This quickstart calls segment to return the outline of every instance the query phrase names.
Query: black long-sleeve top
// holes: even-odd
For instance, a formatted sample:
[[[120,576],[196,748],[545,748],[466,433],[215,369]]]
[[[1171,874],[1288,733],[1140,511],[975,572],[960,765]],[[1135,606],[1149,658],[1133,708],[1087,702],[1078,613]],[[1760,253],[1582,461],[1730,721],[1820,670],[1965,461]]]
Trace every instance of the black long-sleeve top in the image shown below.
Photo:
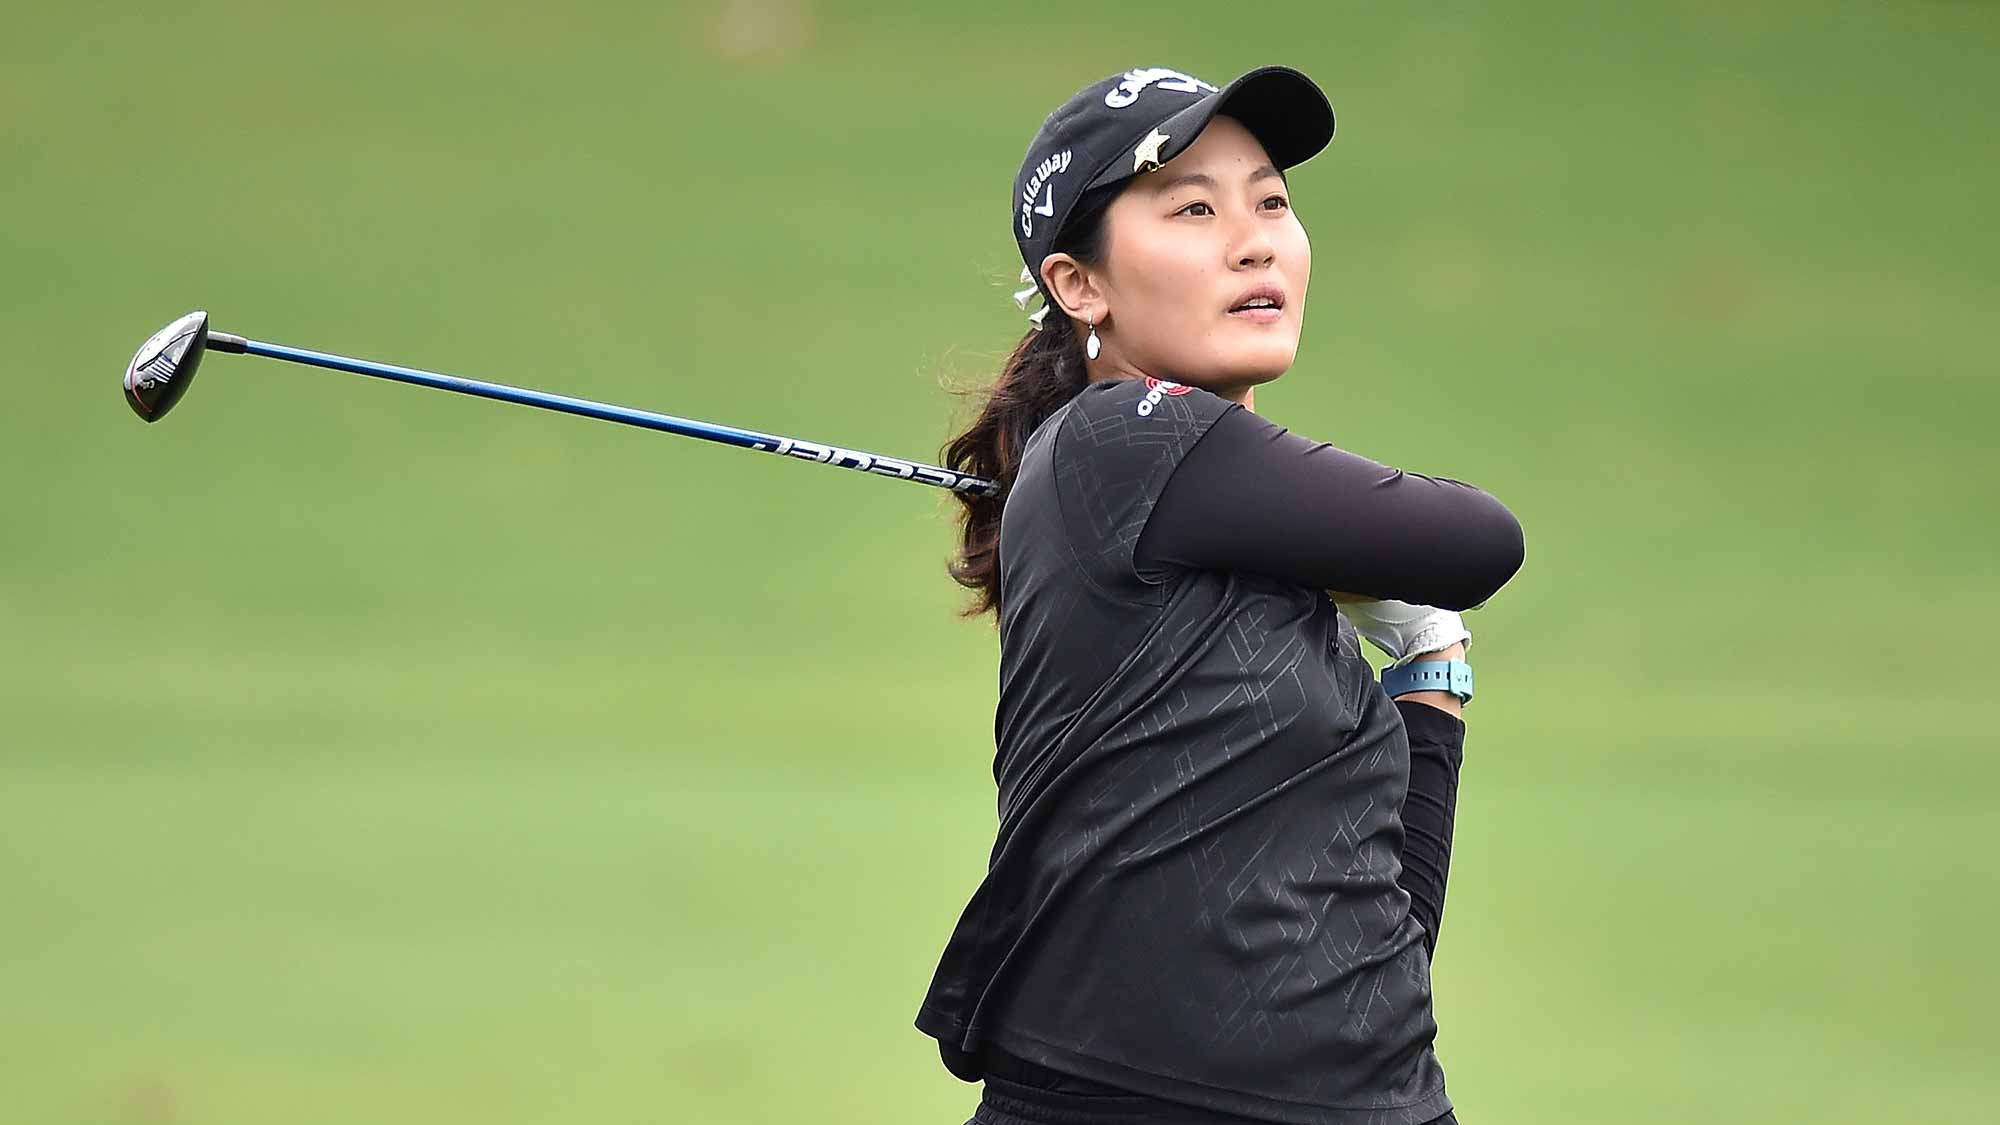
[[[1233,409],[1217,419],[1169,479],[1133,551],[1141,572],[1189,568],[1256,574],[1311,587],[1460,610],[1486,602],[1520,568],[1524,553],[1522,528],[1511,512],[1485,491],[1460,481],[1407,472],[1302,436],[1247,410]],[[1405,840],[1399,884],[1411,897],[1411,911],[1424,929],[1426,950],[1434,954],[1444,907],[1466,725],[1459,716],[1407,698],[1396,702],[1408,736],[1411,775],[1402,813]],[[986,1065],[990,1101],[1018,1095],[1047,1110],[1038,1093],[1138,1102],[1118,1090],[991,1050]],[[1120,1107],[1175,1115],[1183,1108],[1156,1103]]]
[[[1170,478],[1137,543],[1134,559],[1143,567],[1218,570],[1262,575],[1302,585],[1454,610],[1477,607],[1508,581],[1522,564],[1524,545],[1521,525],[1507,508],[1482,489],[1456,480],[1407,472],[1296,434],[1246,409],[1232,409],[1216,420]]]
[[[1248,410],[1234,409],[1217,419],[1169,479],[1134,550],[1140,567],[1205,569],[1259,574],[1304,585],[1457,610],[1481,604],[1517,572],[1525,555],[1522,528],[1510,511],[1488,493],[1464,482],[1410,473],[1299,435]],[[1461,719],[1426,703],[1398,701],[1412,748],[1410,788],[1405,802],[1402,884],[1433,951],[1442,915],[1465,725]]]

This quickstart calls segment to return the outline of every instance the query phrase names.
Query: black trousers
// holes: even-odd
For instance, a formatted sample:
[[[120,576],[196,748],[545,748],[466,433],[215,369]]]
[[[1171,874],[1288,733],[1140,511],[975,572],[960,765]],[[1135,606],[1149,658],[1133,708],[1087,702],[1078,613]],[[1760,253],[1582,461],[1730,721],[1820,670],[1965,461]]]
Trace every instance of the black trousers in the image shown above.
[[[1050,1125],[1042,1120],[1019,1117],[1000,1111],[982,1103],[964,1125]],[[1457,1120],[1451,1112],[1428,1123],[1425,1125],[1457,1125]]]
[[[965,1125],[1248,1125],[1244,1118],[1218,1116],[1190,1107],[1169,1106],[1149,1097],[1096,1094],[1085,1096],[1059,1094],[987,1076],[982,1099]],[[1458,1125],[1454,1114],[1449,1112],[1423,1125]]]

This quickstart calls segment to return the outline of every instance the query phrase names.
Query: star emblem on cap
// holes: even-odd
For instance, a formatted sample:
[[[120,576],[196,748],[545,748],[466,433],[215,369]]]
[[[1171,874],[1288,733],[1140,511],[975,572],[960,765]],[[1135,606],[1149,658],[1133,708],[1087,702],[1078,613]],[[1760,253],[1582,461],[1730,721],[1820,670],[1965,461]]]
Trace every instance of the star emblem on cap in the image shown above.
[[[1159,151],[1161,146],[1169,140],[1169,136],[1155,129],[1133,149],[1134,173],[1160,167]]]

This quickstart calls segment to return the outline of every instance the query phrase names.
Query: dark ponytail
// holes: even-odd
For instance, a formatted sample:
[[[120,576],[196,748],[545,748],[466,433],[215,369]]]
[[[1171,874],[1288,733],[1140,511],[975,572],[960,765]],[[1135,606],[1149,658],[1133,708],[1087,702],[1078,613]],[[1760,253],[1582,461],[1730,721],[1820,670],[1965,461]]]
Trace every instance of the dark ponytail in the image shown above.
[[[1012,489],[1029,436],[1045,421],[1083,389],[1089,380],[1082,346],[1068,318],[1043,289],[1042,295],[1048,310],[1041,330],[1030,330],[1017,345],[985,394],[978,417],[944,446],[940,459],[946,467],[999,481],[1001,494],[992,498],[955,492],[961,505],[961,543],[948,568],[953,579],[977,595],[963,613],[969,617],[1000,610],[998,555],[1001,515],[1006,494]],[[1085,266],[1100,266],[1105,256],[1104,214],[1127,180],[1086,192],[1074,206],[1052,246],[1052,252],[1066,253]]]

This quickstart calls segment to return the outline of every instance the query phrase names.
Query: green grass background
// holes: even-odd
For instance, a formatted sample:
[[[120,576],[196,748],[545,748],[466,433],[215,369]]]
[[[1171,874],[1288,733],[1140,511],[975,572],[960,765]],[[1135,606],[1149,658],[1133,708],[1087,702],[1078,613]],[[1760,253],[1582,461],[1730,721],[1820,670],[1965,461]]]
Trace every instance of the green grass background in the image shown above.
[[[1331,92],[1341,137],[1292,179],[1317,267],[1301,360],[1258,406],[1300,432],[1495,491],[1527,526],[1526,570],[1471,621],[1478,671],[1447,926],[1436,969],[1441,1053],[1467,1123],[1991,1120],[2000,1117],[1992,962],[2000,769],[1988,716],[2000,496],[1993,313],[2000,307],[1999,9],[1988,3],[1560,5],[754,3],[723,7],[195,3],[25,5],[0,45],[0,1002],[0,1122],[961,1122],[975,1100],[909,1021],[992,838],[993,633],[955,619],[944,508],[934,493],[645,433],[266,362],[216,357],[170,421],[141,426],[113,384],[142,338],[194,306],[226,330],[914,456],[934,453],[956,409],[938,380],[981,378],[1018,335],[1005,187],[1040,116],[1082,83],[1127,66],[1169,64],[1218,79],[1270,60],[1302,66]]]

